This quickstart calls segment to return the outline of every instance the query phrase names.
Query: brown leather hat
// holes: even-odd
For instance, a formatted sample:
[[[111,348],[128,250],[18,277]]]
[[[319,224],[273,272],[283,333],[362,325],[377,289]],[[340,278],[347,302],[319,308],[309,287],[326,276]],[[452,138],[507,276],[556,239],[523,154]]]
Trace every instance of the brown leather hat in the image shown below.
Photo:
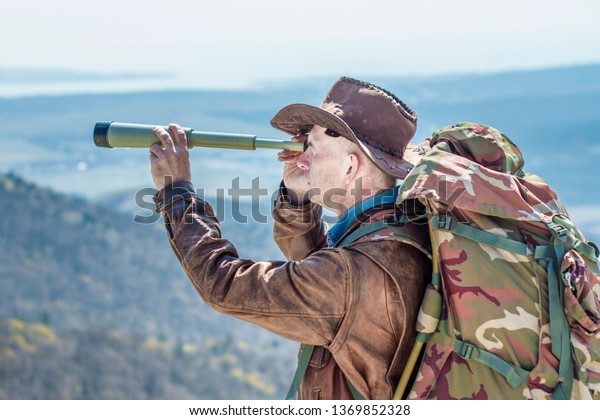
[[[294,135],[315,125],[323,126],[358,144],[364,152],[381,170],[398,179],[404,179],[421,156],[418,151],[407,147],[416,130],[417,114],[393,94],[373,84],[346,77],[342,77],[334,83],[320,107],[304,104],[291,104],[280,110],[271,121],[273,127],[289,134]]]

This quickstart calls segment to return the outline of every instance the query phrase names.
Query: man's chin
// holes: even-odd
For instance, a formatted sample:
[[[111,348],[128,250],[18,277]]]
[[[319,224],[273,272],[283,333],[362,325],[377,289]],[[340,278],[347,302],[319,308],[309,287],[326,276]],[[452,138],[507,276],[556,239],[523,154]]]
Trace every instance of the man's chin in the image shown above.
[[[331,212],[339,216],[340,215],[345,213],[348,209],[340,202],[335,201],[331,200],[323,200],[323,196],[319,194],[309,195],[309,201],[314,204],[318,205]]]

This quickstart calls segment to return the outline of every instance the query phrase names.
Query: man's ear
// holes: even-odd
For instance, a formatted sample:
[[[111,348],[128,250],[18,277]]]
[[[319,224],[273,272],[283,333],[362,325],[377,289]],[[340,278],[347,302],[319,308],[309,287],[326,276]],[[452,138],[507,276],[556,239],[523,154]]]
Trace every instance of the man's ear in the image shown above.
[[[348,182],[353,182],[357,176],[359,171],[360,161],[356,153],[349,153],[346,159],[347,163],[346,168],[346,173],[345,175]]]

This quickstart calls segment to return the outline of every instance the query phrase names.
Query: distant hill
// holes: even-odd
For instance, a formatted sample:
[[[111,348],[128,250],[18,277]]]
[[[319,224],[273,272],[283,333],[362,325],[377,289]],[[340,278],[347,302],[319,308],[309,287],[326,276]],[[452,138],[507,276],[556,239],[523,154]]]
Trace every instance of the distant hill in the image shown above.
[[[218,314],[204,305],[186,277],[171,251],[161,224],[134,224],[129,216],[104,207],[42,189],[11,175],[0,175],[0,232],[0,277],[2,284],[0,299],[0,398],[236,398],[244,395],[248,398],[273,398],[281,395],[290,377],[297,346],[249,324]],[[41,388],[33,386],[33,372],[55,372],[58,366],[63,366],[65,380],[73,389],[64,391],[59,381]],[[81,385],[97,376],[99,370],[116,381],[129,381],[132,385],[110,391],[97,382],[92,390]],[[143,392],[138,389],[137,377],[153,377],[165,389]],[[245,246],[260,246],[269,236],[251,233]],[[170,369],[178,370],[186,379],[177,384],[170,383]],[[133,368],[136,372],[134,378],[125,378]],[[223,384],[223,389],[213,389],[215,384]],[[111,358],[119,359],[113,366]]]
[[[285,138],[286,136],[270,127],[269,120],[282,106],[295,102],[319,104],[335,77],[309,79],[263,86],[253,90],[202,90],[28,97],[0,100],[0,141],[12,146],[0,156],[0,172],[11,171],[37,183],[57,190],[88,197],[98,197],[117,192],[151,186],[147,153],[141,150],[101,149],[93,146],[92,131],[96,121],[119,121],[158,124],[175,122],[206,131],[248,133],[266,137]],[[597,105],[600,101],[600,64],[550,69],[484,74],[463,74],[433,77],[376,77],[368,78],[404,98],[419,114],[419,127],[414,141],[419,142],[440,127],[460,121],[474,121],[492,125],[509,135],[524,152],[527,169],[546,178],[568,204],[596,205],[598,201],[594,195],[587,194],[588,184],[582,178],[599,179],[600,167],[596,162],[600,156],[598,126],[600,115]],[[259,176],[264,187],[275,188],[279,181],[281,168],[273,151],[230,151],[218,149],[192,150],[193,175],[196,185],[215,195],[218,188],[228,188],[236,176],[248,185],[251,179]]]
[[[25,68],[4,68],[0,67],[0,85],[14,83],[33,83],[62,82],[91,81],[96,81],[121,79],[157,78],[161,77],[165,78],[174,76],[172,74],[162,73],[100,73],[76,71],[71,70],[49,69]]]

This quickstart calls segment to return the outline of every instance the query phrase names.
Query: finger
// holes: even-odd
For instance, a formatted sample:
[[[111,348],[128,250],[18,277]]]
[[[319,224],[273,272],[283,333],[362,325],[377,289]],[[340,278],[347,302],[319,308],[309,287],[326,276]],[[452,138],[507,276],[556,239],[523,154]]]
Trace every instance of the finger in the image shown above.
[[[296,158],[302,154],[302,152],[284,150],[278,153],[278,159],[281,161],[294,159]]]
[[[167,131],[163,128],[159,126],[155,126],[154,128],[153,126],[153,131],[160,141],[162,145],[164,150],[169,150],[174,151],[174,147],[173,140]]]
[[[180,148],[187,147],[187,138],[185,132],[183,128],[177,124],[172,123],[170,124],[169,125],[169,129],[171,133],[174,140],[174,144],[176,148]]]
[[[287,157],[294,157],[299,156],[304,152],[288,150],[283,150],[285,151],[280,152],[281,155]]]
[[[156,159],[164,156],[166,154],[165,153],[162,147],[158,143],[154,143],[149,149],[150,153],[150,158],[152,159]]]
[[[298,160],[298,156],[284,157],[279,157],[278,155],[278,160],[283,163],[288,164],[295,164]]]
[[[292,143],[293,142],[305,142],[308,138],[308,136],[304,134],[298,134],[291,138]]]

